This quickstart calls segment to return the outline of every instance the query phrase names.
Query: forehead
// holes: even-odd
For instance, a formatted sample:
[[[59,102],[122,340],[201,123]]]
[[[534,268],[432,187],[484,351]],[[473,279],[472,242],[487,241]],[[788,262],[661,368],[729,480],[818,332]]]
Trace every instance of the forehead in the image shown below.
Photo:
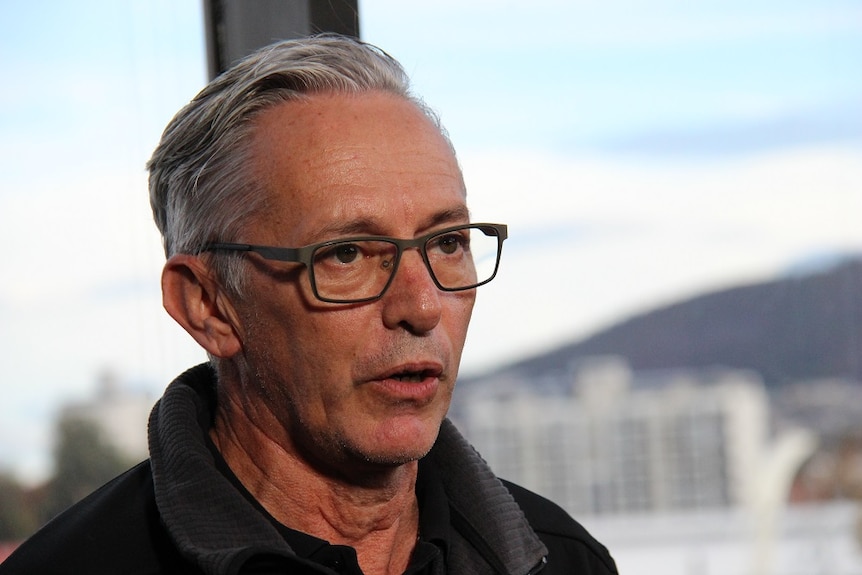
[[[318,230],[360,220],[368,222],[368,233],[396,233],[392,231],[369,229],[398,223],[419,226],[436,211],[464,210],[465,192],[460,170],[451,147],[435,124],[413,103],[392,94],[371,92],[356,95],[332,94],[316,95],[304,100],[282,103],[266,111],[257,119],[252,150],[255,171],[269,194],[267,220],[282,235],[293,232],[308,240]]]

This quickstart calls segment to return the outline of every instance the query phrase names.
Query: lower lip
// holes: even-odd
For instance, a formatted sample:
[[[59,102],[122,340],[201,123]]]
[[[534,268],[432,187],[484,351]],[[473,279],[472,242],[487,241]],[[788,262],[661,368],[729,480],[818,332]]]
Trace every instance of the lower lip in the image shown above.
[[[439,379],[435,377],[426,377],[422,381],[414,382],[402,381],[395,379],[376,380],[372,382],[374,386],[378,391],[394,400],[421,403],[425,403],[431,401],[435,396],[440,383]]]

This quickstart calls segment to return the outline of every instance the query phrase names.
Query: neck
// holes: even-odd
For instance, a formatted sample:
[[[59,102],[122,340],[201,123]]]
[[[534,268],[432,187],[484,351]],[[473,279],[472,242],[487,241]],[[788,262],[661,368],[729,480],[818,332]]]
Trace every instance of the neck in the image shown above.
[[[243,409],[232,410],[228,418],[220,403],[211,437],[230,468],[255,499],[277,520],[284,525],[335,544],[351,546],[355,549],[363,572],[367,574],[404,573],[417,538],[419,517],[415,491],[418,463],[414,461],[403,465],[381,468],[358,467],[353,471],[344,468],[337,473],[330,469],[322,470],[300,455],[287,434],[276,436],[244,415]]]

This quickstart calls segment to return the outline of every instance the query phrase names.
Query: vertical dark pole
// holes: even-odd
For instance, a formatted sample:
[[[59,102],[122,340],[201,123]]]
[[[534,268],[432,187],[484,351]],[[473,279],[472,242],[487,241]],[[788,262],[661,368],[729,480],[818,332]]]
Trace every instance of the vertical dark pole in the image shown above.
[[[204,0],[204,7],[209,75],[211,79],[218,75],[233,63],[257,49],[278,40],[300,37],[322,32],[332,32],[359,37],[358,0]]]

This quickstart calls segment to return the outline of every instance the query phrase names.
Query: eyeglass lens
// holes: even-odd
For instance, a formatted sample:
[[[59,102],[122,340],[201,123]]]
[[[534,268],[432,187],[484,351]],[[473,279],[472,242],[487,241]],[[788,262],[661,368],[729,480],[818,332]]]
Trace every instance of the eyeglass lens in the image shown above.
[[[320,297],[335,300],[356,300],[378,297],[387,286],[398,259],[398,245],[386,240],[361,240],[340,242],[322,246],[315,251],[312,260],[315,286]],[[496,270],[499,238],[491,232],[485,232],[478,228],[469,227],[435,235],[428,239],[424,247],[427,260],[436,281],[444,289],[453,290],[470,288],[489,280]]]

